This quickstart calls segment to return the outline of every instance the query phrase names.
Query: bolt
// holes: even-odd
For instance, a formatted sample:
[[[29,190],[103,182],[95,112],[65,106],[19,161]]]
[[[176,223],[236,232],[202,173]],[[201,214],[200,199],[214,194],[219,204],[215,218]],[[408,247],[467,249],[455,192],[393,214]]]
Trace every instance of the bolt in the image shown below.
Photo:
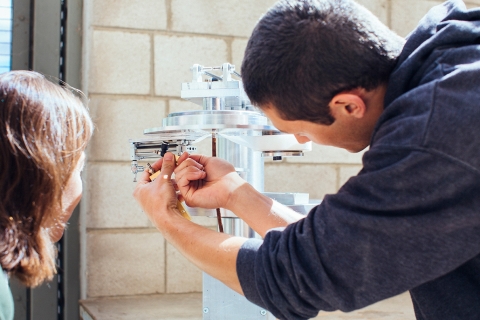
[[[209,311],[209,309],[208,308],[204,308],[203,311],[204,313],[208,313]]]
[[[264,310],[261,310],[260,313],[263,317],[264,316],[268,313]]]

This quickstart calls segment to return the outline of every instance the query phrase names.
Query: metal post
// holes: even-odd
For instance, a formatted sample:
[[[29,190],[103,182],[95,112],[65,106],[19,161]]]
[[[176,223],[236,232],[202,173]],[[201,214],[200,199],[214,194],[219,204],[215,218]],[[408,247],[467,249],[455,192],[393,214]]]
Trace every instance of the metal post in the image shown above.
[[[205,273],[203,275],[203,320],[217,319],[246,320],[274,319],[272,314],[248,301],[245,297],[235,292],[216,279]],[[264,162],[260,152],[256,152],[249,148],[232,142],[222,137],[218,137],[218,143],[217,156],[230,162],[237,170],[238,174],[260,192],[264,192]],[[234,217],[222,218],[225,233],[236,236],[252,238],[260,238],[260,236],[243,221],[239,218]],[[250,132],[250,135],[260,135],[261,133]]]
[[[51,77],[52,81],[59,79],[65,81],[75,87],[80,88],[81,60],[81,52],[82,0],[13,0],[12,70],[28,69],[37,71]],[[79,225],[78,218],[79,212],[78,207],[73,214],[64,236],[59,244],[58,274],[52,281],[34,289],[27,289],[19,284],[16,280],[11,280],[11,287],[15,302],[15,320],[79,320],[79,311],[78,302],[80,294],[79,267]]]

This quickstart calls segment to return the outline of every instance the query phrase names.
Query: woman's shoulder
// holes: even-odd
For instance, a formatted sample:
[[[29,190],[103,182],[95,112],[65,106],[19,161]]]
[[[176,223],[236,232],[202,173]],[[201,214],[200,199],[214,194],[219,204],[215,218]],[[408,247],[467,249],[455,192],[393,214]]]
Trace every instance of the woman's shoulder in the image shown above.
[[[9,285],[7,274],[2,270],[0,273],[0,320],[12,320],[14,313],[14,304],[12,294]]]

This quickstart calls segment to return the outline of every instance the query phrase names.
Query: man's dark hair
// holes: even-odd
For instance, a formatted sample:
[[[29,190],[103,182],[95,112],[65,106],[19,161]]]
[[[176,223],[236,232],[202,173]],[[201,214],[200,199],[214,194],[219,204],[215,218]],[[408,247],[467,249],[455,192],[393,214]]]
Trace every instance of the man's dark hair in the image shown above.
[[[336,94],[360,87],[370,91],[387,81],[405,41],[390,30],[365,8],[350,0],[282,0],[272,7],[261,19],[255,28],[247,46],[242,67],[242,77],[246,92],[252,103],[260,107],[264,107],[271,102],[284,120],[304,120],[329,125],[335,122],[327,105]]]

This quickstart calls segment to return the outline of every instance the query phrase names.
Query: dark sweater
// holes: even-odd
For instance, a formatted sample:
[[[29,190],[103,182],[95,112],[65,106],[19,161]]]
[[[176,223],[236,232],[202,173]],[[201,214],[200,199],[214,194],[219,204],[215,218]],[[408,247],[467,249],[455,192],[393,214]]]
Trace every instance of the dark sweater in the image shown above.
[[[480,9],[467,11],[462,1],[453,0],[432,9],[409,37],[390,80],[385,101],[385,109],[375,129],[369,150],[364,154],[362,171],[346,183],[337,194],[326,196],[321,204],[310,212],[306,218],[281,230],[270,230],[263,241],[251,239],[242,246],[237,259],[237,270],[243,291],[250,301],[267,309],[280,319],[304,319],[316,316],[319,311],[351,311],[410,290],[417,318],[422,320],[457,319],[480,319]]]

